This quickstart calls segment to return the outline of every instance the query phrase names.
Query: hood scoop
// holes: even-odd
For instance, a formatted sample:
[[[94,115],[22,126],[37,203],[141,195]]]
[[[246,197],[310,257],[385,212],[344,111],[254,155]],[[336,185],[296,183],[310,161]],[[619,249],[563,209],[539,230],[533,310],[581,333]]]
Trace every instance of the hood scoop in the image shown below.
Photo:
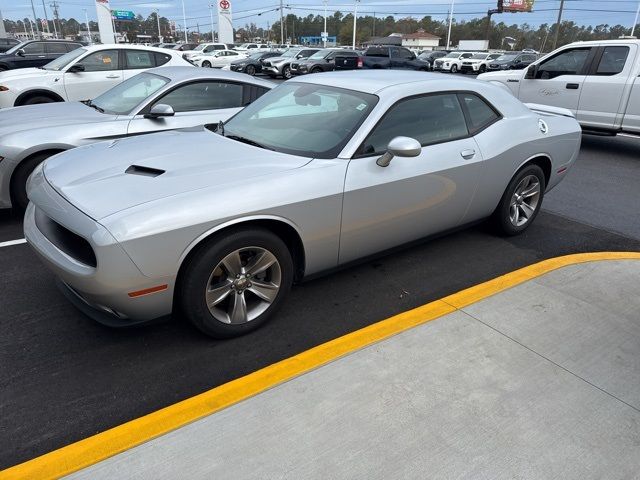
[[[125,171],[126,174],[138,175],[143,176],[152,177],[156,177],[162,175],[165,171],[165,170],[148,167],[136,165],[130,165]]]

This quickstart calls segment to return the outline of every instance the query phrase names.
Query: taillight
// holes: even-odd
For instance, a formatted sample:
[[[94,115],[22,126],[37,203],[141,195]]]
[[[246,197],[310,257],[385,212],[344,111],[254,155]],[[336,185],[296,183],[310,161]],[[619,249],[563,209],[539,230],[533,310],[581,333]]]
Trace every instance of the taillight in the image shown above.
[[[362,68],[363,66],[363,59],[359,57],[358,59],[357,66],[358,68]]]

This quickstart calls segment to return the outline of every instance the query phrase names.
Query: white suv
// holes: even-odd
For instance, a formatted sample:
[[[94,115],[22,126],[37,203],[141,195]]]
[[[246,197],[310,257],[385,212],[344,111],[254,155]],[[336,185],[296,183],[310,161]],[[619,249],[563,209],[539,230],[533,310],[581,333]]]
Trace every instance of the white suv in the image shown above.
[[[451,73],[457,73],[461,68],[463,60],[473,57],[473,52],[461,52],[455,51],[450,53],[443,57],[439,58],[434,61],[433,70],[436,71],[447,71]]]
[[[488,67],[488,62],[494,60],[503,54],[501,53],[490,53],[485,52],[481,53],[477,53],[469,58],[463,60],[460,69],[461,73],[483,73],[487,71]]]
[[[182,52],[183,56],[186,60],[191,60],[192,57],[197,56],[204,54],[211,53],[217,50],[227,50],[227,45],[223,43],[200,43],[195,49]]]

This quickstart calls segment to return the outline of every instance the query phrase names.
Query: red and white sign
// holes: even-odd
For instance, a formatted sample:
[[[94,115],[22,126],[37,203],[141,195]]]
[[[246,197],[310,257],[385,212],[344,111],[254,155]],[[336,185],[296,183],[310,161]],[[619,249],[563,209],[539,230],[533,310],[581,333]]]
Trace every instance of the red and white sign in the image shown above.
[[[229,10],[231,6],[230,2],[227,0],[221,0],[219,3],[221,9],[224,10]]]
[[[225,43],[233,43],[234,39],[232,21],[232,9],[231,0],[218,0],[218,37],[220,42]]]

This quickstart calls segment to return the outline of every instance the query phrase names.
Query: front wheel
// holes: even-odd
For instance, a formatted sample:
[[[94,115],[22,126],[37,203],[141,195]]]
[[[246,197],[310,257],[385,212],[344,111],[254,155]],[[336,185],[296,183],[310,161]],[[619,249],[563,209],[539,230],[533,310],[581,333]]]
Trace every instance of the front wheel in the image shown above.
[[[290,67],[287,65],[286,65],[283,67],[282,74],[285,79],[289,79],[292,78],[293,75],[292,75]]]
[[[458,69],[457,64],[456,66],[455,64],[451,66],[450,72],[453,74],[457,73]]]
[[[513,177],[504,193],[498,206],[493,215],[494,223],[500,232],[507,235],[518,235],[528,228],[538,214],[544,197],[545,185],[545,178],[544,173],[538,165],[532,164],[523,168]]]
[[[209,61],[203,61],[202,63],[202,67],[209,68],[211,68],[212,65],[211,64]]]
[[[245,69],[245,73],[251,76],[254,76],[256,72],[255,66],[251,65],[247,65],[247,66]]]
[[[317,67],[314,68],[309,72],[313,74],[317,73],[321,73],[324,71],[321,68]]]
[[[479,68],[479,72],[480,74],[485,73],[487,69],[485,65],[481,65]]]
[[[215,338],[229,338],[247,333],[261,326],[273,315],[289,292],[293,279],[293,261],[287,246],[277,235],[262,229],[245,228],[216,237],[196,252],[186,267],[180,289],[182,310],[188,319],[202,332]]]
[[[50,156],[53,154],[49,153],[43,153],[41,154],[37,154],[22,161],[16,168],[11,178],[11,186],[10,190],[11,194],[12,207],[19,212],[24,212],[29,202],[26,190],[26,184],[29,177],[36,167]]]

